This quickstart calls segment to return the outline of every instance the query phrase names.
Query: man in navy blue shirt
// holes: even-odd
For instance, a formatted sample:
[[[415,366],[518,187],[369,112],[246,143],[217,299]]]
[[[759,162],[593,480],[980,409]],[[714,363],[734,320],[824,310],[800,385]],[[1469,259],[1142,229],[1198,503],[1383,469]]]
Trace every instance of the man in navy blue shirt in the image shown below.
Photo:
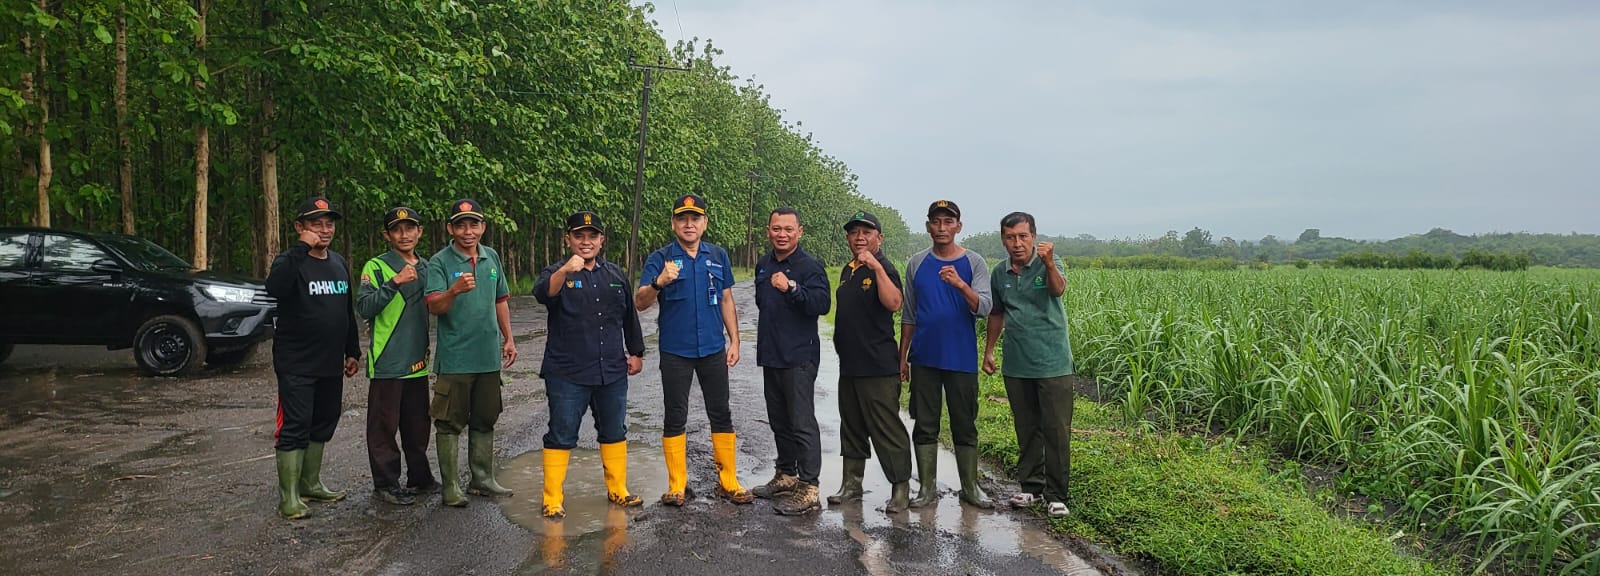
[[[961,502],[980,508],[994,507],[977,485],[977,459],[978,361],[975,320],[988,315],[992,307],[989,270],[983,257],[958,245],[954,237],[962,230],[960,209],[953,201],[939,200],[929,206],[927,228],[933,246],[911,256],[906,269],[901,338],[901,379],[910,381],[910,412],[914,421],[913,441],[921,490],[909,505],[914,508],[925,506],[937,500],[936,477],[937,447],[942,405],[947,397],[951,433],[961,484]]]
[[[678,198],[671,213],[675,241],[649,254],[643,267],[634,301],[639,312],[647,309],[659,299],[658,331],[664,402],[663,445],[670,484],[661,501],[667,505],[682,506],[688,497],[686,469],[686,431],[689,390],[694,378],[698,376],[712,433],[713,452],[720,477],[716,494],[737,504],[749,504],[755,497],[738,482],[736,471],[736,439],[729,402],[728,370],[739,362],[739,332],[731,288],[734,283],[731,262],[725,249],[701,240],[708,221],[706,200],[692,193]]]
[[[770,214],[767,232],[772,248],[757,264],[755,284],[757,306],[760,311],[758,323],[757,362],[762,368],[768,417],[778,452],[774,477],[761,491],[766,499],[787,496],[773,504],[775,512],[785,515],[799,515],[819,511],[818,485],[821,460],[819,427],[814,412],[815,382],[820,355],[817,318],[829,310],[831,299],[825,268],[798,244],[804,232],[796,209],[782,206]]]
[[[627,441],[626,432],[628,376],[640,373],[645,348],[640,325],[624,273],[617,265],[600,259],[605,237],[599,216],[591,212],[577,212],[568,217],[565,241],[573,255],[567,261],[544,268],[534,286],[534,295],[547,309],[548,336],[540,376],[545,380],[550,422],[543,440],[543,517],[564,517],[563,485],[571,450],[577,446],[579,428],[585,411],[592,411],[602,459],[609,501],[623,507],[639,507],[643,502],[626,488]]]

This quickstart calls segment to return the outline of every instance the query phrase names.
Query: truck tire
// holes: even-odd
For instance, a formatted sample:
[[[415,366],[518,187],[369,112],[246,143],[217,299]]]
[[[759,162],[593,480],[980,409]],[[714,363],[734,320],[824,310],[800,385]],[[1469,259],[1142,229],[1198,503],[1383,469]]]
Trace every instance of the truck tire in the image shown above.
[[[181,376],[191,373],[200,367],[207,356],[207,347],[203,334],[193,321],[178,315],[160,315],[147,320],[137,331],[134,338],[133,353],[140,368],[150,375],[161,376]]]

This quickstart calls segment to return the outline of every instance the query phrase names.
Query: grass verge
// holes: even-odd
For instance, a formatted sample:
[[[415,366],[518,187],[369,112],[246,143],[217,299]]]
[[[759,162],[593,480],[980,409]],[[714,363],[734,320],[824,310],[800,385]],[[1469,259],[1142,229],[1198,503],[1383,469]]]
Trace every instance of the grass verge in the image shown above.
[[[1274,474],[1266,450],[1181,434],[1131,432],[1118,428],[1115,410],[1080,397],[1075,404],[1070,502],[1071,517],[1051,520],[1054,529],[1094,541],[1121,555],[1154,565],[1160,572],[1169,574],[1424,575],[1451,573],[1421,559],[1404,554],[1374,529],[1334,515],[1310,497],[1297,474]],[[1018,447],[1002,380],[996,375],[981,378],[979,430],[980,452],[1012,469],[1017,461]]]

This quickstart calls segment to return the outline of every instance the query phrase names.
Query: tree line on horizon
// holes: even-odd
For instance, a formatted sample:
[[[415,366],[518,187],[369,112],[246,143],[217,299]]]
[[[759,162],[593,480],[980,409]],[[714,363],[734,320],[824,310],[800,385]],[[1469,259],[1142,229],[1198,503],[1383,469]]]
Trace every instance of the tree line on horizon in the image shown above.
[[[1270,234],[1255,242],[1225,237],[1217,241],[1209,231],[1197,227],[1182,235],[1174,230],[1155,238],[1100,239],[1086,234],[1073,237],[1042,235],[1039,240],[1054,242],[1056,253],[1064,258],[1099,259],[1107,263],[1121,258],[1126,267],[1166,268],[1170,267],[1227,269],[1242,264],[1291,264],[1317,261],[1333,266],[1360,268],[1446,268],[1469,267],[1510,270],[1524,269],[1531,265],[1600,269],[1600,235],[1584,234],[1512,233],[1464,235],[1442,228],[1390,240],[1361,240],[1324,236],[1319,229],[1308,229],[1289,242]],[[962,236],[960,243],[992,260],[1006,257],[998,232],[991,231]],[[924,233],[912,234],[913,251],[929,241]]]

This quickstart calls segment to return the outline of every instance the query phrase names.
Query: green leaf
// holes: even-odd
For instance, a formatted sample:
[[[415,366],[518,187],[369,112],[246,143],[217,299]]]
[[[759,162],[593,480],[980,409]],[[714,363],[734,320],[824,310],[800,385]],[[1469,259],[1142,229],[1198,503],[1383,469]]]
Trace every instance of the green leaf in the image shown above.
[[[113,40],[112,36],[108,30],[102,25],[97,24],[95,27],[93,32],[96,38],[100,40],[102,44],[112,44]]]

